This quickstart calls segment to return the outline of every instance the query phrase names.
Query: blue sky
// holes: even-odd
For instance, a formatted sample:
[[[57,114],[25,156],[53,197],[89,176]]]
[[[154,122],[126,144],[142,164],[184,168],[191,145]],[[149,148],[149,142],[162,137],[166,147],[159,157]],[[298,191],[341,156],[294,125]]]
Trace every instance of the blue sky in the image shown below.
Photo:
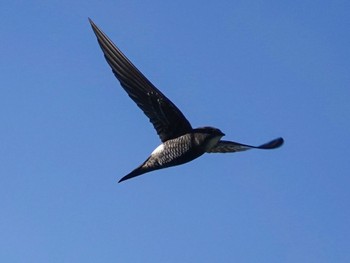
[[[350,262],[349,163],[350,66],[350,1],[172,1],[62,1],[5,1],[0,8],[1,21],[0,62],[1,78],[0,101],[0,135],[2,139],[0,154],[0,262],[284,262]],[[117,180],[142,163],[160,142],[151,124],[121,88],[104,59],[88,21],[89,16],[120,48],[143,73],[178,106],[195,127],[207,125],[218,127],[226,134],[225,139],[252,144],[259,144],[282,135],[286,142],[282,148],[272,151],[251,151],[233,154],[208,154],[186,165],[158,171],[118,184]]]

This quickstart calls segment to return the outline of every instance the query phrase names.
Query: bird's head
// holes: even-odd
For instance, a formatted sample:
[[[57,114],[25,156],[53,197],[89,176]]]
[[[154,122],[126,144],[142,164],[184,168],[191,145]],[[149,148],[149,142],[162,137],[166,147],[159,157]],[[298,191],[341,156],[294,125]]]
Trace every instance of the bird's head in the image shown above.
[[[226,135],[219,129],[214,127],[206,126],[208,127],[202,127],[194,129],[195,132],[202,133],[210,135],[214,137],[221,137]]]
[[[225,135],[222,131],[216,128],[212,127],[200,127],[202,128],[198,128],[194,129],[195,134],[197,134],[196,138],[198,139],[198,143],[204,147],[205,151],[207,151],[216,145],[221,138]]]

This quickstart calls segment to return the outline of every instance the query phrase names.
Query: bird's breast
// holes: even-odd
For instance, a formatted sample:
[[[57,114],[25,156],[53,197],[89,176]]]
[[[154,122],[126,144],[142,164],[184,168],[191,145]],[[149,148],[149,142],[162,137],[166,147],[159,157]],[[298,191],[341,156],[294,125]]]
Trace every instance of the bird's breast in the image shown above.
[[[167,141],[159,145],[152,153],[149,159],[149,162],[155,163],[159,166],[163,167],[176,165],[180,164],[185,163],[194,159],[203,154],[204,152],[201,147],[198,146],[192,136],[192,134],[187,134],[177,138]]]

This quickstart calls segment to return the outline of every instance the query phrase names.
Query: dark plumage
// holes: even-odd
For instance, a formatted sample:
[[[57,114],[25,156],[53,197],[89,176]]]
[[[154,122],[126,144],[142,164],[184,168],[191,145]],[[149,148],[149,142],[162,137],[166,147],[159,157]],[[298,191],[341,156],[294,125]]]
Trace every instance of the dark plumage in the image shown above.
[[[98,27],[89,19],[93,30],[96,35],[99,44],[110,67],[123,88],[144,113],[149,118],[161,140],[162,144],[156,148],[143,164],[138,167],[119,181],[120,182],[151,171],[182,164],[190,161],[206,153],[222,153],[242,151],[254,148],[257,149],[274,149],[280,147],[284,142],[282,138],[278,138],[259,146],[252,146],[230,141],[219,140],[225,135],[219,129],[211,127],[206,127],[193,129],[189,122],[178,108],[149,81],[128,59]]]

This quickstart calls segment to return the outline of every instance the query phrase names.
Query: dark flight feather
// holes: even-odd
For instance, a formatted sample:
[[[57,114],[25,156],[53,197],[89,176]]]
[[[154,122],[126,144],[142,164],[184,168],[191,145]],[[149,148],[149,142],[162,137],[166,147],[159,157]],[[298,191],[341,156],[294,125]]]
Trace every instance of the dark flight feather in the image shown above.
[[[239,143],[235,142],[229,141],[220,140],[215,146],[208,151],[206,152],[211,153],[226,153],[243,151],[251,149],[274,149],[280,147],[284,142],[283,138],[278,138],[266,143],[259,146],[253,146]]]
[[[149,81],[129,60],[99,28],[89,19],[90,23],[105,57],[113,72],[123,88],[129,96],[138,106],[150,120],[157,132],[162,142],[162,144],[154,150],[144,163],[122,178],[119,182],[156,170],[178,165],[189,162],[197,158],[206,152],[211,153],[220,153],[237,152],[252,149],[274,149],[280,147],[284,142],[282,138],[278,138],[267,143],[257,146],[253,146],[230,141],[220,140],[225,133],[214,127],[205,127],[193,129],[189,122],[178,108]]]
[[[130,61],[114,44],[89,18],[93,30],[97,36],[98,42],[102,50],[107,61],[116,77],[120,81],[121,85],[131,98],[145,114],[150,120],[157,132],[162,142],[176,138],[189,132],[192,130],[192,126],[179,109],[163,94],[137,69]]]

